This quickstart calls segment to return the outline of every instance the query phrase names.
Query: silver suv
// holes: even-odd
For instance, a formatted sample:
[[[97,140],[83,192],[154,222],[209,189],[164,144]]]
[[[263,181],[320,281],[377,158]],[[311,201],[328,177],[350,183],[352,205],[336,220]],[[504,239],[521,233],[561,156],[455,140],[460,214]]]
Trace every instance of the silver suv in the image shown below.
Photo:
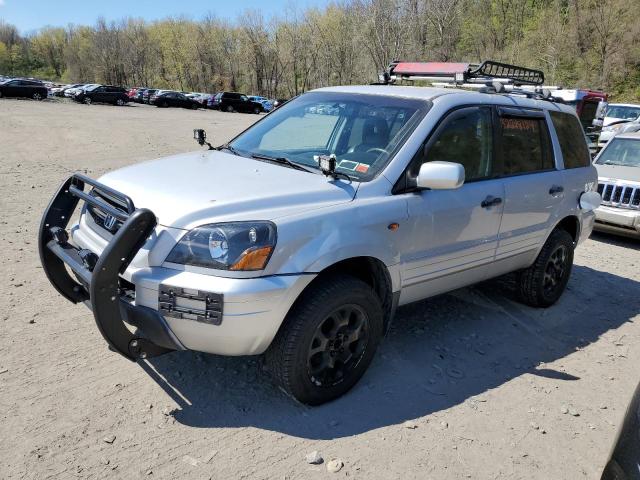
[[[281,388],[302,403],[319,404],[344,394],[362,377],[391,322],[397,307],[510,272],[517,272],[517,292],[525,304],[547,308],[559,299],[570,277],[575,246],[589,236],[593,226],[597,179],[578,118],[569,106],[515,94],[482,93],[451,89],[377,85],[324,88],[303,94],[263,118],[227,144],[212,149],[142,163],[112,172],[96,181],[76,173],[63,184],[46,211],[41,226],[39,243],[43,267],[54,287],[71,302],[83,302],[91,308],[98,327],[111,348],[132,360],[187,349],[226,355],[265,355],[267,369]],[[80,199],[83,203],[78,222],[66,228]]]

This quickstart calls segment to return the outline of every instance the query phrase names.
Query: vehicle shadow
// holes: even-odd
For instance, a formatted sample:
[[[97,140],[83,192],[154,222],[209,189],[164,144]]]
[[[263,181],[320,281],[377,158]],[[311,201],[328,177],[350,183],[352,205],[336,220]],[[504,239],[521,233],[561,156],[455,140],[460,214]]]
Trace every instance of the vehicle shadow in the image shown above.
[[[594,241],[607,244],[636,250],[640,250],[640,239],[636,239],[599,231],[594,231],[589,238]]]
[[[514,302],[513,276],[507,276],[404,307],[399,310],[390,333],[382,344],[370,369],[352,391],[334,402],[313,408],[298,404],[275,388],[260,371],[256,357],[231,358],[190,352],[176,352],[141,363],[142,367],[180,406],[170,413],[180,423],[197,428],[238,427],[250,426],[310,439],[329,439],[353,435],[434,413],[475,398],[500,385],[526,373],[562,382],[580,379],[570,372],[560,371],[541,365],[562,358],[595,341],[609,330],[614,329],[640,313],[640,302],[629,302],[630,298],[640,298],[640,282],[576,265],[568,289],[557,305],[548,309],[533,309]]]

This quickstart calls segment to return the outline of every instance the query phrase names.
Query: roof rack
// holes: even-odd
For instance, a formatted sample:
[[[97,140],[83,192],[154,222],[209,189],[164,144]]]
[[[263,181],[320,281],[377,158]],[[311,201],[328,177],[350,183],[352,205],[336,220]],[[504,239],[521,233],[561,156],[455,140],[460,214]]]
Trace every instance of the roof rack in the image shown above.
[[[386,71],[379,75],[379,84],[393,84],[400,80],[406,80],[411,81],[420,80],[432,82],[446,82],[461,85],[466,83],[485,84],[489,82],[497,82],[519,86],[525,85],[540,86],[544,85],[544,73],[541,71],[489,60],[480,64],[441,62],[405,62],[395,61],[390,64]]]

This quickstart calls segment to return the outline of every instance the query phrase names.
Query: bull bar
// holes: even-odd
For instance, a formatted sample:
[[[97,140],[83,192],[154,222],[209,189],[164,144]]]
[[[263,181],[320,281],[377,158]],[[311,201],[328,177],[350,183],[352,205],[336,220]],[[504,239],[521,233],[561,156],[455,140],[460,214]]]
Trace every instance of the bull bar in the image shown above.
[[[97,327],[111,349],[131,360],[154,357],[175,350],[186,350],[171,330],[163,316],[157,311],[147,307],[134,305],[122,292],[120,278],[138,252],[153,232],[157,223],[154,213],[147,208],[136,209],[129,197],[84,175],[76,173],[68,178],[60,187],[46,209],[39,228],[38,241],[41,263],[49,281],[63,297],[74,303],[85,303],[92,311]],[[80,200],[123,222],[99,256],[88,250],[79,248],[70,243],[67,225]],[[89,185],[92,189],[116,200],[124,209],[117,208],[98,197],[84,191],[85,185]],[[128,329],[125,322],[138,328],[134,334]],[[69,273],[67,267],[72,271],[76,278]]]

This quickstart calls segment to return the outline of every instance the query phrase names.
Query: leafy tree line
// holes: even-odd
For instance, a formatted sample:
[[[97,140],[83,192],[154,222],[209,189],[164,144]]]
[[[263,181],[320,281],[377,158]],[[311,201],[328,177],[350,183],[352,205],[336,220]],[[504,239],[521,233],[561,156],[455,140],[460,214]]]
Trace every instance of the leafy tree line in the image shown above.
[[[23,37],[14,26],[0,19],[0,73],[74,82],[100,82],[132,86],[151,86],[193,91],[237,90],[275,97],[292,96],[318,86],[369,82],[394,59],[478,62],[486,58],[540,68],[546,72],[547,84],[605,89],[619,99],[640,99],[640,0],[341,0],[321,9],[315,8],[302,11],[292,7],[269,21],[259,11],[247,11],[233,22],[209,16],[197,21],[184,18],[168,18],[154,23],[128,17],[113,23],[99,18],[94,26],[47,27]]]

